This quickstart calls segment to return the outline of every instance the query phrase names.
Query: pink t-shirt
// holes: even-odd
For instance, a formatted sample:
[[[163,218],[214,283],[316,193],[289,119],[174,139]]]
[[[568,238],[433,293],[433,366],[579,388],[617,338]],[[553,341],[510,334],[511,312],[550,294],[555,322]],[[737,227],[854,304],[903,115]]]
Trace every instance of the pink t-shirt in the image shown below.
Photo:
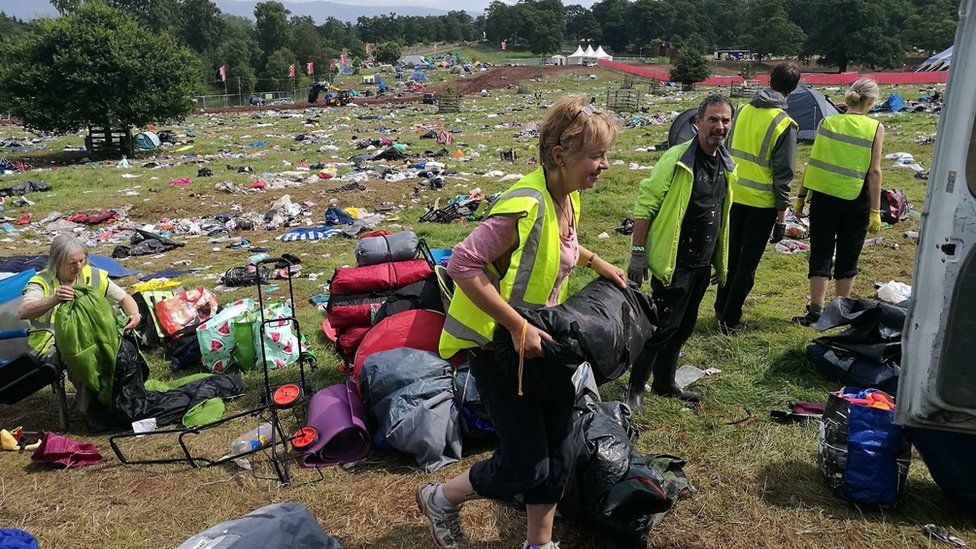
[[[494,262],[513,247],[517,239],[517,218],[513,216],[496,215],[485,220],[469,234],[469,236],[454,248],[447,267],[448,273],[453,279],[473,278],[485,271],[488,264]],[[571,224],[569,237],[560,235],[560,264],[553,291],[545,306],[554,306],[558,304],[558,297],[564,281],[579,260],[579,247],[575,224]]]

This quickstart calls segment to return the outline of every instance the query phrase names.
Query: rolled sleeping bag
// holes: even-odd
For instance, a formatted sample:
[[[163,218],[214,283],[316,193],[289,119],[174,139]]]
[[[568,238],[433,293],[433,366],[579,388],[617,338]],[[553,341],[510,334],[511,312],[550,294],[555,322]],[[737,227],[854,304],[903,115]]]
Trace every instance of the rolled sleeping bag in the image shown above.
[[[344,383],[331,386],[317,392],[310,401],[307,424],[318,431],[318,440],[300,457],[304,467],[331,466],[358,461],[366,456],[370,448],[370,435],[365,423],[366,409],[350,379]]]
[[[417,258],[418,237],[411,231],[403,231],[395,234],[363,238],[358,241],[355,250],[357,266],[368,266],[383,263],[411,260]]]

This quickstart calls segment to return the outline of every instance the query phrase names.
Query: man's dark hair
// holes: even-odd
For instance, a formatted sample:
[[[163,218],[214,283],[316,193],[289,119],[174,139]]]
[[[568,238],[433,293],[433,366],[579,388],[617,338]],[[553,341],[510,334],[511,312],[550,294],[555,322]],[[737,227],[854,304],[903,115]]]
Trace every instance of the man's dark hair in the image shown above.
[[[707,107],[718,104],[723,104],[727,105],[732,113],[735,113],[735,108],[729,98],[723,95],[713,94],[705,98],[699,105],[697,116],[699,121],[703,120]]]
[[[795,90],[798,84],[800,77],[800,71],[797,65],[791,62],[783,62],[776,65],[770,72],[770,87],[785,96],[787,96]]]

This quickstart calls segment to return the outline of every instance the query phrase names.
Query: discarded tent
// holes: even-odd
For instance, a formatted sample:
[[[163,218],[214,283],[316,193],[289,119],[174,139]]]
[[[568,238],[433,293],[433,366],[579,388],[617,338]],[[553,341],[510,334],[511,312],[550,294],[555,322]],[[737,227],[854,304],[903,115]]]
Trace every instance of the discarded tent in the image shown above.
[[[35,192],[46,192],[51,190],[49,185],[42,181],[37,181],[27,180],[12,186],[7,187],[0,189],[0,197],[5,197],[19,195],[23,195]]]
[[[879,112],[898,112],[907,108],[904,100],[899,93],[891,93],[886,100],[886,101],[875,107],[872,112],[878,111]]]
[[[788,105],[786,111],[798,125],[797,140],[814,142],[816,130],[824,117],[840,113],[836,108],[821,92],[809,87],[801,86],[792,92],[787,99]]]
[[[698,129],[695,123],[695,117],[697,114],[697,108],[690,108],[679,114],[673,121],[669,129],[667,144],[669,148],[685,142],[695,137],[698,133]]]
[[[342,549],[342,545],[334,538],[326,533],[316,521],[306,506],[297,503],[287,502],[264,506],[249,513],[241,518],[220,523],[188,539],[180,545],[178,549],[199,549],[204,547],[226,549],[249,549],[257,547],[264,549],[293,549],[299,547],[315,547],[321,549]]]
[[[844,332],[815,339],[806,352],[808,360],[823,374],[848,386],[865,389],[876,388],[895,395],[897,389],[901,357],[901,337],[906,315],[905,309],[868,299],[857,300],[839,297],[832,300],[824,310],[820,320],[811,326],[820,331],[842,326],[850,326]]]
[[[365,360],[360,377],[363,399],[377,423],[377,445],[381,448],[385,445],[415,456],[418,464],[424,471],[430,473],[461,459],[461,425],[459,408],[454,396],[453,368],[450,364],[431,352],[405,348],[391,350],[372,354]]]
[[[155,132],[149,131],[144,131],[134,135],[134,143],[136,148],[140,150],[147,150],[154,149],[160,146],[161,142],[159,137]]]
[[[916,72],[945,71],[948,71],[951,66],[953,46],[950,46],[949,48],[929,58],[916,69]]]

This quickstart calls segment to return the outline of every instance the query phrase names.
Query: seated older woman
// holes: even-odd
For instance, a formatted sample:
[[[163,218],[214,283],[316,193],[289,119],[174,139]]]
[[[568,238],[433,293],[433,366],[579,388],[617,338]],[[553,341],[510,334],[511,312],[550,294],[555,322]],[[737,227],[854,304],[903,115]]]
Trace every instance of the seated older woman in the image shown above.
[[[120,306],[128,318],[123,330],[128,331],[136,326],[141,320],[135,300],[116,284],[110,280],[106,271],[93,267],[88,262],[88,251],[86,245],[71,234],[61,234],[54,239],[49,251],[47,266],[30,279],[23,293],[23,300],[17,315],[22,319],[31,321],[32,331],[29,337],[29,345],[40,355],[51,361],[58,361],[52,329],[54,315],[59,305],[75,298],[73,286],[84,285],[92,287],[98,294],[106,297],[113,305]],[[85,386],[77,381],[68,373],[77,392],[77,405],[80,411],[87,411],[92,396]]]

